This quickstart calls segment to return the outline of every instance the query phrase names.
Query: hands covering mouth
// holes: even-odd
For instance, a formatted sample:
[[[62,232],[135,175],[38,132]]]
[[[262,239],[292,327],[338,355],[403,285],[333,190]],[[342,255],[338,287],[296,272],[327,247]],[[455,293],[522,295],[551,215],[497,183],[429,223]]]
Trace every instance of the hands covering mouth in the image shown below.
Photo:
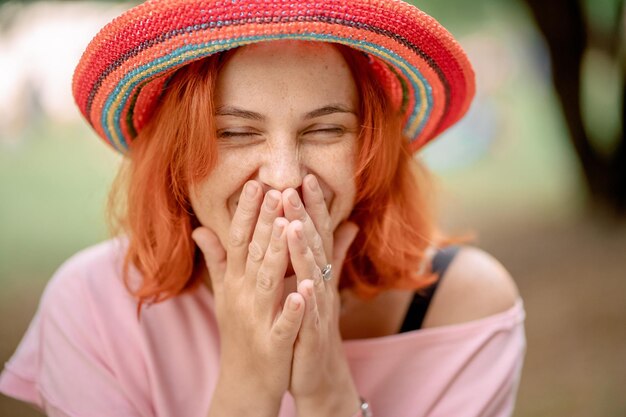
[[[356,391],[353,385],[337,387],[339,381],[351,381],[346,360],[342,353],[339,326],[339,297],[337,293],[340,272],[348,249],[358,232],[358,226],[346,221],[334,230],[321,188],[314,175],[308,175],[303,180],[302,197],[292,187],[284,191],[270,190],[263,195],[259,182],[250,181],[245,185],[231,223],[228,239],[225,249],[215,233],[204,227],[197,228],[191,235],[202,251],[208,268],[215,299],[216,314],[221,336],[222,350],[225,354],[223,369],[228,369],[227,375],[241,374],[237,380],[251,385],[250,389],[265,392],[273,398],[280,399],[286,390],[290,391],[296,400],[306,401],[312,398],[322,398],[340,390]],[[329,264],[334,264],[335,275],[328,280],[323,280],[321,271]],[[251,376],[249,368],[243,374],[241,362],[252,361],[254,371]],[[295,290],[283,298],[286,285],[292,285],[295,276]],[[338,373],[344,374],[345,378],[337,378]]]

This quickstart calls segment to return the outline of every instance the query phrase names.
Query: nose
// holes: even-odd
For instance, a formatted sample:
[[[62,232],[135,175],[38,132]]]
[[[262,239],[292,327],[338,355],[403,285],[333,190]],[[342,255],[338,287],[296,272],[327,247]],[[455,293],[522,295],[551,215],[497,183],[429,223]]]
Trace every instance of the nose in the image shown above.
[[[306,172],[298,147],[293,142],[283,145],[274,147],[270,150],[266,150],[266,155],[259,170],[259,180],[264,186],[264,188],[275,189],[279,191],[283,191],[288,188],[298,189],[301,185]]]

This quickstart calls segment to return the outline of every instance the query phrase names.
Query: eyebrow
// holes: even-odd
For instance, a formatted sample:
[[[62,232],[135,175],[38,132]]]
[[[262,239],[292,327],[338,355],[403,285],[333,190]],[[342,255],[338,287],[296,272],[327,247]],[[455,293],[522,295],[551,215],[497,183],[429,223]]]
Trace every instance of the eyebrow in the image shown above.
[[[266,117],[259,113],[231,106],[221,106],[216,111],[215,116],[231,116],[257,121],[264,121]],[[328,105],[312,111],[305,114],[304,119],[311,119],[335,113],[350,113],[356,115],[355,111],[343,105],[338,104],[336,105]]]
[[[312,111],[306,114],[304,118],[307,119],[311,119],[331,114],[336,113],[350,113],[356,115],[354,111],[347,107],[342,105],[328,105]]]
[[[216,111],[215,116],[232,116],[251,120],[260,121],[266,120],[262,114],[247,110],[246,110],[231,106],[220,106]]]

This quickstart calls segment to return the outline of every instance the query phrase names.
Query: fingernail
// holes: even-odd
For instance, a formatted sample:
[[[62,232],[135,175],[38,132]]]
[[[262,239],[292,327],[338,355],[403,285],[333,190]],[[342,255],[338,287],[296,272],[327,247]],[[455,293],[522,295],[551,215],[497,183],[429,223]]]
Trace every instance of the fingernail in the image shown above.
[[[297,311],[300,307],[300,300],[296,299],[298,298],[291,297],[290,300],[289,305],[290,303],[290,307],[293,311]]]
[[[295,229],[296,237],[297,235],[298,239],[303,240],[304,238],[302,227],[300,227]]]
[[[277,208],[278,204],[278,200],[272,196],[268,194],[267,193],[265,201],[265,205],[268,210],[273,210]]]
[[[319,188],[317,180],[314,176],[311,176],[308,181],[309,188],[310,190],[315,192],[318,191]]]
[[[288,200],[293,207],[297,209],[300,208],[301,204],[300,199],[297,193],[294,192],[289,194]]]
[[[245,187],[245,193],[247,197],[251,199],[252,198],[256,195],[257,188],[255,184],[251,182],[252,183],[247,183]]]
[[[284,227],[284,225],[282,224],[274,223],[273,232],[274,237],[279,238],[282,234]]]

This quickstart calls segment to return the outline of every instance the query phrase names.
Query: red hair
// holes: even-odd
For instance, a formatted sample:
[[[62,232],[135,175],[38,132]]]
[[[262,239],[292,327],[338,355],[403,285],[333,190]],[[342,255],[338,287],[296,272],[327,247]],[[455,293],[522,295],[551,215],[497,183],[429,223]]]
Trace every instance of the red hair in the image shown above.
[[[216,161],[217,148],[214,140],[209,140],[214,134],[212,97],[218,72],[228,53],[195,62],[180,69],[167,84],[161,104],[148,124],[130,145],[128,161],[119,174],[110,199],[111,214],[128,237],[128,248],[124,268],[127,287],[142,302],[157,302],[176,295],[198,284],[197,268],[203,267],[202,258],[191,237],[192,229],[199,225],[191,207],[188,192],[191,185],[209,175]],[[350,68],[356,82],[360,100],[361,130],[355,177],[357,192],[355,205],[351,218],[360,229],[344,263],[340,288],[352,288],[361,298],[370,298],[387,289],[422,289],[436,279],[432,274],[417,271],[430,245],[440,240],[435,224],[428,172],[412,157],[407,141],[403,136],[401,114],[394,108],[371,68],[365,55],[348,47],[338,46]],[[142,279],[137,285],[130,285],[128,271],[132,265],[140,272]],[[118,205],[119,197],[126,195],[125,205]]]

